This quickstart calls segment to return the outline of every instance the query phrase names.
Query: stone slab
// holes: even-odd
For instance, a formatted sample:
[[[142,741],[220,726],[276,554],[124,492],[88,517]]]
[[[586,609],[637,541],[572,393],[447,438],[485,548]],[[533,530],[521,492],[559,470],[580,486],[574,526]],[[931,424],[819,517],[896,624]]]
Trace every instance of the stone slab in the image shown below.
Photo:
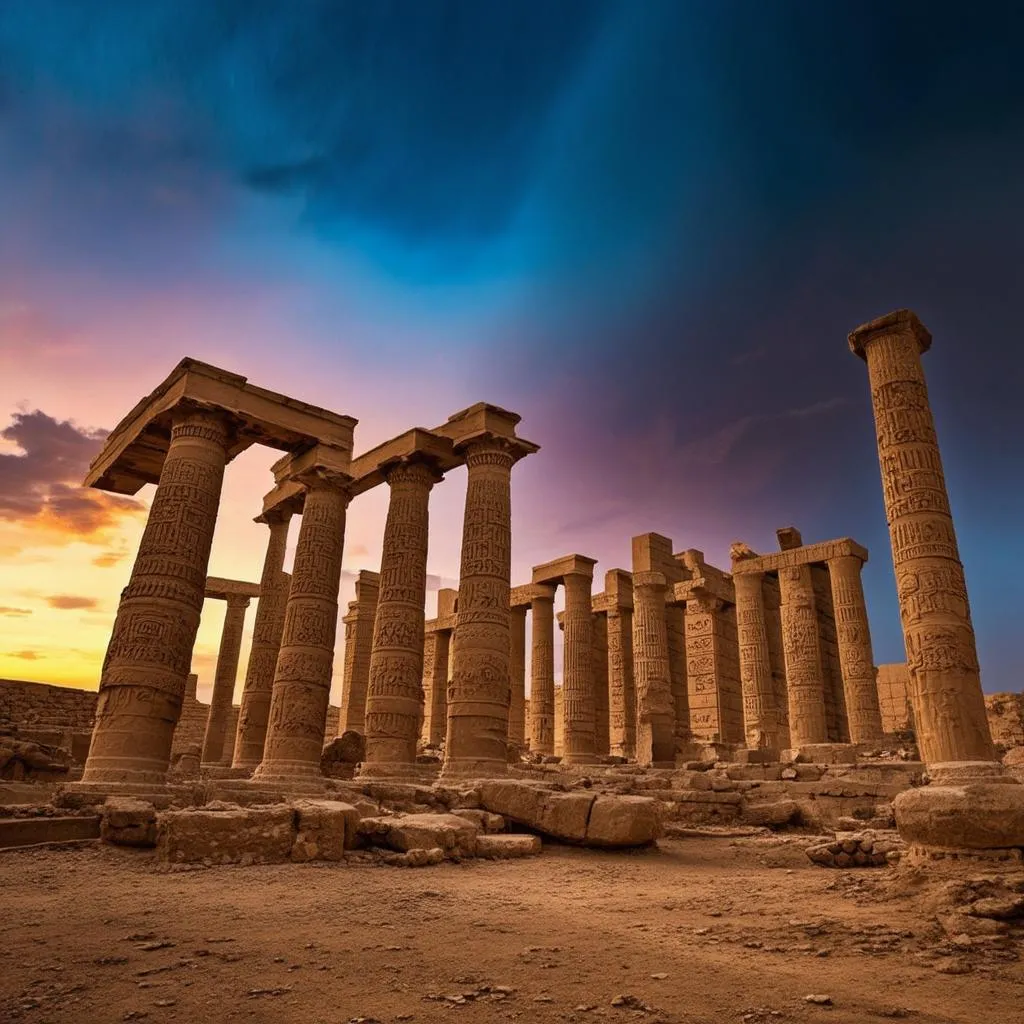
[[[158,816],[157,858],[168,863],[204,863],[212,865],[222,864],[283,863],[289,859],[296,835],[295,812],[290,805],[266,807],[234,807],[214,808],[210,807],[164,812]]]
[[[91,815],[75,816],[0,819],[0,850],[38,844],[81,840],[96,839],[100,838],[100,817]]]

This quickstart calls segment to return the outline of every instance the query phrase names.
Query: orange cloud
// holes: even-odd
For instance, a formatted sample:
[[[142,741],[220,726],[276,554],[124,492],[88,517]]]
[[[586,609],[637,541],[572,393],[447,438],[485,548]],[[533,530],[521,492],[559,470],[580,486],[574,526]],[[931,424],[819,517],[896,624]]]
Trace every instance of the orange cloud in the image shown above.
[[[9,657],[30,661],[39,660],[42,656],[38,651],[32,650],[22,650],[20,651],[8,652]]]
[[[31,615],[32,613],[31,609],[25,609],[21,608],[0,606],[0,616],[13,617],[21,617]]]
[[[55,595],[45,598],[51,608],[63,610],[90,609],[94,609],[99,605],[99,601],[93,598],[71,595]]]

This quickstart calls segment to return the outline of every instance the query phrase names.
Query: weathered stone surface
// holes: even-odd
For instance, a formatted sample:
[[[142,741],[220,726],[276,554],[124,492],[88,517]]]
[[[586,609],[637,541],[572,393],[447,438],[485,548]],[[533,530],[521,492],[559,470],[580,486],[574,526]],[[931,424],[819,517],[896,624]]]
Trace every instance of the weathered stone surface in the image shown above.
[[[364,818],[358,824],[358,834],[371,845],[382,846],[401,853],[418,848],[426,849],[439,848],[445,850],[448,856],[471,856],[475,854],[479,830],[477,824],[451,814],[413,814],[394,817]]]
[[[140,847],[154,847],[157,842],[157,818],[155,806],[150,802],[124,797],[108,797],[103,806],[101,814],[101,837],[104,841],[117,845]]]
[[[351,730],[347,730],[324,747],[321,757],[321,772],[328,777],[351,777],[353,768],[365,759],[366,741],[364,735]]]
[[[655,841],[662,833],[658,801],[647,797],[633,796],[598,796],[593,804],[587,824],[585,842],[587,846],[612,847],[633,847],[647,845]]]
[[[542,849],[541,837],[534,835],[514,835],[506,834],[500,835],[478,835],[476,853],[478,857],[499,859],[523,857],[540,854]]]
[[[1003,849],[1024,846],[1024,788],[1013,784],[991,784],[980,783],[961,786],[925,786],[903,792],[893,802],[899,832],[909,844],[948,850],[971,849]]]
[[[289,860],[295,837],[295,811],[290,805],[263,807],[215,809],[203,808],[164,812],[158,815],[157,859],[171,863],[247,864],[254,863],[281,863]]]
[[[359,811],[352,805],[338,801],[324,800],[302,800],[295,803],[297,831],[291,852],[291,859],[295,861],[326,860],[333,861],[342,860],[345,850],[355,849],[358,825],[360,820]]]
[[[785,799],[771,802],[748,802],[744,804],[741,817],[744,822],[753,825],[773,827],[781,827],[789,824],[799,818],[800,810],[798,804],[792,800]]]
[[[484,833],[499,833],[505,831],[505,822],[503,816],[483,810],[463,808],[451,811],[454,815],[476,824]]]

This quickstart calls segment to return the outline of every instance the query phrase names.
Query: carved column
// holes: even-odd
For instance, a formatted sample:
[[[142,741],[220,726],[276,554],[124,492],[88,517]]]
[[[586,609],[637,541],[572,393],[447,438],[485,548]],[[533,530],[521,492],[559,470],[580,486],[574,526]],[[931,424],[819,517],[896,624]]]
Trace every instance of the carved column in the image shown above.
[[[343,688],[339,717],[338,735],[351,730],[365,735],[365,719],[366,699],[373,643],[374,626],[379,595],[379,574],[362,569],[358,574],[355,585],[356,601],[349,603],[349,614],[342,620],[346,628],[343,674]]]
[[[591,601],[592,577],[581,573],[567,573],[562,580],[565,590],[563,680],[564,740],[564,762],[568,764],[596,763],[593,657],[593,635]]]
[[[839,656],[851,743],[870,743],[881,739],[883,734],[868,618],[861,577],[862,565],[860,558],[850,555],[833,558],[827,562],[831,585]]]
[[[912,312],[903,309],[857,329],[849,337],[851,349],[867,362],[884,495],[920,750],[933,779],[943,781],[1000,774],[987,720],[965,580],[951,515],[941,459],[920,355],[930,347],[932,337]]]
[[[439,472],[424,461],[404,462],[384,471],[391,493],[384,533],[379,594],[375,618],[366,707],[366,756],[360,770],[361,777],[407,773],[415,764],[423,696],[422,691],[427,555],[429,520],[429,495],[434,483],[442,478]]]
[[[448,702],[448,728],[443,773],[445,777],[503,775],[507,772],[509,640],[511,552],[511,469],[518,456],[513,442],[487,435],[465,445],[468,478],[464,520],[453,673]]]
[[[553,609],[554,587],[548,596],[535,596],[531,603],[531,695],[530,702],[531,752],[546,755],[554,755],[555,703],[554,670],[554,614]]]
[[[691,742],[694,734],[690,701],[690,684],[688,676],[688,665],[686,631],[686,609],[680,605],[667,604],[665,611],[666,633],[667,637],[671,690],[674,710],[675,736],[685,743]]]
[[[739,660],[744,712],[744,731],[748,749],[766,749],[778,751],[782,746],[771,665],[765,605],[763,597],[764,573],[734,573],[733,580],[735,587]]]
[[[607,615],[608,668],[610,715],[610,754],[628,758],[635,757],[636,711],[636,695],[633,666],[633,612],[631,608],[610,609]]]
[[[214,682],[204,736],[201,764],[205,766],[219,765],[225,762],[224,751],[228,719],[231,713],[243,633],[245,614],[250,602],[249,596],[229,595],[226,599],[227,608],[215,671]]]
[[[662,572],[633,572],[633,635],[634,667],[637,701],[636,754],[639,764],[675,765],[675,717],[670,675],[665,596],[667,581]]]
[[[523,606],[511,609],[510,630],[510,702],[508,742],[520,750],[524,749],[526,744],[525,719],[526,618],[527,607]]]
[[[610,755],[609,686],[608,628],[607,615],[603,612],[598,612],[593,615],[592,623],[593,637],[593,664],[595,727],[595,753],[600,757]]]
[[[123,591],[102,671],[95,727],[81,783],[137,784],[151,787],[165,782],[174,729],[179,717],[203,601],[211,545],[217,516],[229,440],[228,419],[218,412],[181,409],[174,412],[169,445],[128,586]]]
[[[817,617],[810,565],[781,569],[778,574],[781,598],[781,620],[788,693],[791,742],[794,747],[828,742],[823,679]]]
[[[284,622],[284,614],[291,577],[283,571],[291,511],[259,516],[256,520],[269,526],[270,535],[260,581],[260,591],[253,629],[253,637],[243,690],[232,763],[233,768],[255,769],[262,760],[274,675]]]
[[[423,740],[430,746],[438,747],[444,742],[447,724],[447,694],[451,631],[436,629],[425,634],[423,674],[423,689],[425,697],[425,713],[423,729]]]
[[[319,780],[321,760],[333,666],[346,512],[350,496],[347,486],[349,478],[322,470],[313,470],[299,479],[307,486],[280,649],[274,680],[264,758],[254,773],[253,780],[292,783],[301,779]]]

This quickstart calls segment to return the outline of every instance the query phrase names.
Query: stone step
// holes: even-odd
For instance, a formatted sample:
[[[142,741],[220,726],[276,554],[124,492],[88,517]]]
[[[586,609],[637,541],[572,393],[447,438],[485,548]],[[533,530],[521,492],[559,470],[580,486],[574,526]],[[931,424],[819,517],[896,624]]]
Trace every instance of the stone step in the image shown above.
[[[81,840],[98,839],[100,835],[100,816],[70,816],[27,818],[8,818],[0,819],[0,850],[8,849],[38,844]]]

